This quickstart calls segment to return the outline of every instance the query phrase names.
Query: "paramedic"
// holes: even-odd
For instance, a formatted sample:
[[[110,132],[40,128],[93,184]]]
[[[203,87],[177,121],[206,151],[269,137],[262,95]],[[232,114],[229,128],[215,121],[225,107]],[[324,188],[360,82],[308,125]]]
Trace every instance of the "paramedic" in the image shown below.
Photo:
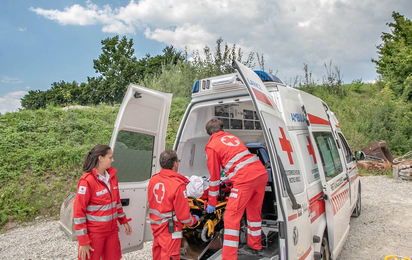
[[[188,179],[184,176],[178,173],[179,161],[176,152],[167,148],[166,150],[161,153],[159,161],[162,168],[160,172],[152,176],[149,182],[148,191],[149,211],[150,221],[154,239],[152,251],[154,260],[180,260],[180,250],[182,234],[182,229],[184,224],[191,226],[195,225],[200,217],[191,214],[186,191],[186,186]]]
[[[75,199],[73,211],[74,217],[75,230],[79,243],[78,258],[83,260],[88,259],[121,259],[122,257],[118,233],[118,228],[117,221],[124,225],[126,234],[131,236],[132,230],[128,222],[132,219],[127,219],[122,207],[116,175],[116,169],[111,167],[113,161],[113,153],[110,147],[106,145],[96,145],[84,156],[83,171],[86,172],[79,180],[77,193]]]
[[[210,173],[207,213],[213,213],[218,202],[219,191],[221,172],[221,167],[232,183],[232,188],[225,211],[224,220],[231,220],[224,222],[224,237],[222,259],[237,259],[240,223],[245,210],[247,214],[247,245],[240,249],[238,253],[252,255],[256,254],[260,255],[262,247],[261,240],[261,213],[266,184],[268,180],[268,174],[265,168],[258,158],[253,153],[252,155],[238,137],[223,131],[223,123],[219,119],[215,118],[207,122],[206,127],[207,133],[211,136],[205,147],[207,158],[207,166]]]

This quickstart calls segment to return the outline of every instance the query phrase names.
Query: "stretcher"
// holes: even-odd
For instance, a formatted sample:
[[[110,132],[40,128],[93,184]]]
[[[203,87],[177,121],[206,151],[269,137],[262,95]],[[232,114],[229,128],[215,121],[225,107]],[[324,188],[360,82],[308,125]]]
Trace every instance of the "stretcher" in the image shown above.
[[[221,182],[218,200],[215,211],[211,213],[206,213],[207,201],[207,195],[200,198],[188,197],[188,201],[190,206],[191,215],[198,215],[200,220],[193,226],[184,225],[182,233],[181,259],[200,259],[207,258],[206,254],[218,250],[222,248],[224,221],[223,221],[228,198],[231,190],[231,182],[229,180]]]

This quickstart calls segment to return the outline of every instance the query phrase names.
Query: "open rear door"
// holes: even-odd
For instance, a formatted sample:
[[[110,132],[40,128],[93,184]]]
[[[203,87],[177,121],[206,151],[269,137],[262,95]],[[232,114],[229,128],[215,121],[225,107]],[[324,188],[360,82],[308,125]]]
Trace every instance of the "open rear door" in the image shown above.
[[[307,214],[307,209],[309,202],[305,192],[305,186],[295,149],[292,144],[288,129],[279,111],[277,106],[269,92],[257,74],[239,62],[235,61],[233,66],[238,70],[247,89],[261,121],[263,131],[266,141],[267,148],[269,152],[271,165],[273,170],[278,204],[278,215],[280,239],[280,259],[312,259],[314,253],[311,247],[310,226],[309,214]]]
[[[155,91],[131,84],[128,88],[118,113],[110,143],[110,145],[114,153],[114,162],[112,166],[117,169],[117,176],[119,183],[119,189],[122,202],[123,208],[128,218],[132,218],[130,224],[133,231],[131,236],[124,235],[124,228],[120,226],[120,231],[119,236],[123,253],[134,251],[143,248],[143,242],[152,239],[150,224],[146,221],[146,217],[148,200],[147,188],[151,176],[160,170],[160,166],[157,160],[165,147],[166,132],[167,128],[172,95]]]
[[[333,260],[341,250],[349,232],[350,212],[349,184],[346,169],[343,165],[343,159],[341,155],[339,147],[336,142],[337,137],[335,132],[336,126],[331,124],[327,109],[320,99],[307,93],[301,91],[299,97],[307,122],[312,142],[317,149],[315,149],[316,156],[322,159],[317,161],[324,194],[326,195],[325,207],[327,220],[328,237]]]

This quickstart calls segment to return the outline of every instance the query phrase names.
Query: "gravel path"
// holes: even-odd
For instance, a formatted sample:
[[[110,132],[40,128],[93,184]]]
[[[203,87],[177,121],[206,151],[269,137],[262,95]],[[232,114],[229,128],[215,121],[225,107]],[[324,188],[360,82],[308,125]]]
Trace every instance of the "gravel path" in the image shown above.
[[[369,260],[383,260],[386,255],[394,254],[412,257],[412,182],[400,181],[380,176],[361,177],[362,187],[362,215],[358,218],[352,218],[350,234],[338,260],[352,260],[356,259]],[[57,221],[47,221],[42,220],[18,226],[0,235],[0,259],[76,259],[77,251],[77,241],[71,242],[60,229]],[[151,242],[147,242],[141,251],[124,254],[123,259],[151,259]]]

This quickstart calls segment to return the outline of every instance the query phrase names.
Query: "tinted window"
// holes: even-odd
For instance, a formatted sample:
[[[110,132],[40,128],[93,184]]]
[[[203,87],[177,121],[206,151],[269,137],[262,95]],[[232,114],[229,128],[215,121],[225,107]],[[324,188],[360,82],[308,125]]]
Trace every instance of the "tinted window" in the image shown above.
[[[326,180],[331,179],[343,171],[342,166],[337,147],[334,139],[331,132],[314,132],[313,134],[315,138],[318,148],[320,152],[323,166],[326,176]]]
[[[126,131],[120,131],[117,137],[113,155],[115,162],[111,165],[117,169],[117,177],[119,182],[134,182],[143,181],[149,179],[151,175],[154,140],[154,136],[138,133]]]

